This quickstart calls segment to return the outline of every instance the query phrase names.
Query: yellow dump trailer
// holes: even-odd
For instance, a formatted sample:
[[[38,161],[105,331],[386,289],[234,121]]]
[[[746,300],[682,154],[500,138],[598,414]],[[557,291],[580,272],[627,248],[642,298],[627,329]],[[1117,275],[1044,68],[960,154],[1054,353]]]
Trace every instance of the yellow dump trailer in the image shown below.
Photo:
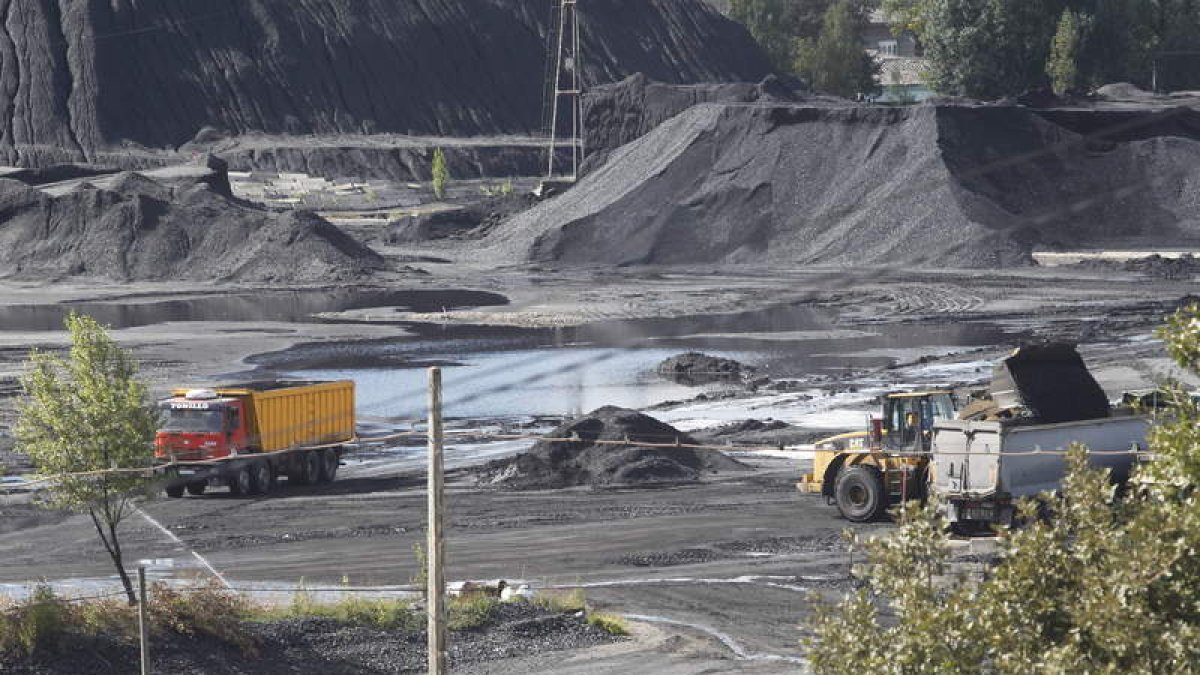
[[[201,495],[209,485],[228,485],[235,494],[264,494],[273,488],[278,477],[285,476],[291,484],[313,484],[333,481],[344,445],[355,438],[355,393],[353,381],[317,382],[278,382],[270,381],[208,388],[175,390],[172,397],[159,403],[165,420],[156,437],[156,459],[174,464],[185,463],[166,487],[169,496],[181,496],[184,490]]]

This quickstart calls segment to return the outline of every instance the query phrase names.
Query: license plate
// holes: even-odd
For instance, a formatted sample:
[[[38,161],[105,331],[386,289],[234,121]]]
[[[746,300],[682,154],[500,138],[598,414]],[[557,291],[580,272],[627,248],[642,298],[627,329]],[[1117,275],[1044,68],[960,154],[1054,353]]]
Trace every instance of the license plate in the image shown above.
[[[182,469],[178,471],[178,475],[185,476],[190,476],[196,474],[196,470],[186,469]]]
[[[991,507],[965,507],[960,512],[960,519],[967,520],[978,520],[989,521],[993,519],[994,511]]]

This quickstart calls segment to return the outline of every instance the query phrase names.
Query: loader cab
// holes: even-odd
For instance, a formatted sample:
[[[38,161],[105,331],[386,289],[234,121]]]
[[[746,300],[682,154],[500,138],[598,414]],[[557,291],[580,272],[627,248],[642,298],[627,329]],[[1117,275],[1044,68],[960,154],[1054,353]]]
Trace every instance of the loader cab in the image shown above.
[[[930,451],[934,425],[938,422],[955,419],[955,403],[952,395],[949,391],[898,392],[886,395],[883,402],[883,417],[873,430],[877,436],[876,441],[886,452],[901,453],[921,453]]]

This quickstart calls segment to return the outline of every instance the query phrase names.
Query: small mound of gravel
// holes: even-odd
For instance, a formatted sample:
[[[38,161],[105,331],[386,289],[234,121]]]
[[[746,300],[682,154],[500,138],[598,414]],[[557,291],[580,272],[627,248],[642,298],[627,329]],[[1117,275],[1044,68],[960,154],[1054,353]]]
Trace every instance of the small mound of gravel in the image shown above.
[[[713,356],[698,352],[688,352],[666,359],[657,366],[656,372],[661,376],[681,384],[696,385],[724,381],[736,380],[755,370],[735,360],[722,357]]]
[[[553,489],[577,486],[647,486],[699,481],[705,473],[746,469],[745,465],[715,450],[675,447],[654,447],[646,444],[668,443],[695,444],[695,439],[662,422],[636,411],[606,406],[551,432],[549,438],[569,438],[578,437],[580,441],[541,441],[525,453],[489,463],[476,472],[478,483],[520,490]],[[625,441],[625,444],[598,443],[597,441]]]

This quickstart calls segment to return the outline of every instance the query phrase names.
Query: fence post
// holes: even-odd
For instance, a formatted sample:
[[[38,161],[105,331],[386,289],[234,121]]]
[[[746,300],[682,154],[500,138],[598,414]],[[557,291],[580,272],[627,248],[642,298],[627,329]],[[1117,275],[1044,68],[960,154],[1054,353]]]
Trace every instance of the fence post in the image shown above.
[[[447,634],[445,597],[443,515],[443,437],[442,414],[442,381],[440,368],[433,367],[429,369],[428,472],[428,517],[427,564],[428,662],[430,675],[442,675],[446,673]]]
[[[138,607],[141,675],[150,675],[150,659],[148,634],[149,628],[147,610],[146,570],[144,566],[138,566],[138,573],[139,598]]]

